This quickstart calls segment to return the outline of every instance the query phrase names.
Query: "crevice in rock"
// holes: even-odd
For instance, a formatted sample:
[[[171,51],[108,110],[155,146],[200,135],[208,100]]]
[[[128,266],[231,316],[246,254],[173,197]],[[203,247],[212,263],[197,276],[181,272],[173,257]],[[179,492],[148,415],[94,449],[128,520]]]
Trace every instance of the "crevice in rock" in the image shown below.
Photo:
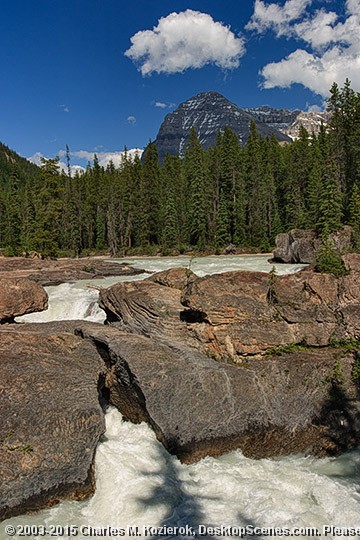
[[[182,322],[191,323],[189,324],[196,323],[205,323],[210,324],[209,320],[207,318],[207,314],[203,312],[195,310],[189,309],[188,310],[184,310],[180,312],[180,319]]]

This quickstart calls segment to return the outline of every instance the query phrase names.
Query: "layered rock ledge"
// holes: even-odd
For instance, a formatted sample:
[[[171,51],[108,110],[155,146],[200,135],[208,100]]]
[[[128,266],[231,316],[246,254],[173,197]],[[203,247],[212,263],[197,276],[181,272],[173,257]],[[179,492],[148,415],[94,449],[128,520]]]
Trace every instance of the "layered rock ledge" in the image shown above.
[[[92,279],[110,276],[136,275],[144,272],[143,270],[135,269],[125,263],[118,263],[97,258],[44,260],[27,258],[15,257],[8,258],[0,257],[0,278],[9,278],[26,277],[44,286],[53,285],[57,285],[65,282],[84,279]]]

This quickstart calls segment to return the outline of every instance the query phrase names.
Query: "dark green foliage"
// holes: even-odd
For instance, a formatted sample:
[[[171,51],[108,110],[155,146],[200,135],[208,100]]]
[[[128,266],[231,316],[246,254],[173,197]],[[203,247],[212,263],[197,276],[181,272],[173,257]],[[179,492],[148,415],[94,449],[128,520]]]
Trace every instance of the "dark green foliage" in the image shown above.
[[[56,257],[60,244],[62,204],[62,191],[61,176],[58,171],[59,158],[53,159],[42,159],[41,178],[41,185],[36,203],[36,220],[34,244],[35,249],[45,257]]]
[[[353,233],[354,239],[353,237],[354,244],[356,249],[360,249],[360,190],[358,184],[354,183],[349,203],[349,223],[353,229]]]
[[[66,148],[65,171],[59,172],[57,159],[45,160],[41,169],[0,144],[0,247],[6,253],[15,255],[36,250],[47,256],[69,253],[78,256],[82,253],[109,251],[113,256],[129,253],[138,254],[192,250],[221,252],[229,242],[254,250],[271,250],[277,233],[296,227],[315,228],[324,240],[317,266],[319,270],[342,274],[343,267],[328,238],[330,233],[346,223],[353,227],[355,248],[360,249],[360,95],[351,89],[350,82],[346,81],[343,88],[333,85],[327,107],[332,114],[329,129],[322,128],[317,138],[300,127],[299,139],[282,147],[273,136],[267,139],[260,137],[253,122],[247,146],[240,146],[237,136],[228,127],[218,134],[215,148],[203,150],[196,132],[192,130],[184,159],[168,155],[160,167],[155,143],[149,142],[142,159],[129,157],[126,150],[121,165],[116,168],[111,162],[105,170],[95,155],[93,165],[89,164],[84,174],[71,175],[70,150]]]
[[[330,273],[336,276],[341,276],[346,274],[346,269],[342,260],[341,256],[334,246],[333,241],[329,238],[327,238],[320,247],[318,253],[316,260],[315,265],[316,270],[321,273]]]

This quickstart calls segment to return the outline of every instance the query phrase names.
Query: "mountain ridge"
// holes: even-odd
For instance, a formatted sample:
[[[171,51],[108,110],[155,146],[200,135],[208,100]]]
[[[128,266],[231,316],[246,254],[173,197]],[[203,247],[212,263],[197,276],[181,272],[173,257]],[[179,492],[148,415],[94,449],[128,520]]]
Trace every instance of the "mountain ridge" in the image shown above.
[[[210,91],[199,93],[183,102],[173,111],[165,116],[155,140],[161,162],[167,153],[183,156],[192,126],[197,130],[200,142],[205,149],[215,145],[217,132],[227,127],[233,130],[237,135],[241,144],[246,144],[250,131],[250,125],[253,120],[260,135],[266,137],[273,134],[279,142],[290,142],[295,138],[300,124],[297,120],[301,115],[303,124],[307,124],[312,128],[308,130],[317,132],[322,121],[327,122],[322,116],[328,113],[306,113],[300,110],[278,109],[267,106],[263,106],[252,108],[241,108],[217,92]]]

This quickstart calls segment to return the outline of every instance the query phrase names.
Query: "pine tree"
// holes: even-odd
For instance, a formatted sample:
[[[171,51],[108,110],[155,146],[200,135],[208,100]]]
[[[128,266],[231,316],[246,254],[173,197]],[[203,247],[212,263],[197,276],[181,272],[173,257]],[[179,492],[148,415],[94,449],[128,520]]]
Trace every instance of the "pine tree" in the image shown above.
[[[141,233],[142,237],[142,245],[159,244],[160,234],[159,203],[161,195],[160,186],[160,172],[158,160],[158,155],[156,145],[150,141],[144,152],[143,161],[143,169],[141,191],[140,197],[141,211],[143,213],[142,220],[144,229]]]
[[[360,190],[358,184],[354,183],[349,203],[349,223],[353,229],[353,235],[354,245],[356,249],[360,249]]]
[[[205,153],[202,148],[195,129],[192,128],[189,138],[189,143],[186,150],[184,166],[188,197],[187,218],[187,227],[190,244],[194,245],[202,249],[205,247],[207,241],[208,217],[207,184],[206,186],[207,175]]]
[[[8,186],[5,196],[4,225],[3,238],[4,245],[15,254],[19,251],[20,245],[21,220],[20,201],[20,188],[19,173],[16,165],[13,164]]]
[[[340,228],[342,215],[342,196],[338,181],[338,168],[336,162],[329,156],[325,165],[324,175],[319,198],[319,217],[317,223],[317,228],[318,232],[322,238],[327,238],[329,234]]]
[[[36,211],[36,229],[34,242],[36,250],[40,252],[43,257],[56,257],[58,252],[60,241],[60,231],[62,207],[62,195],[61,178],[59,174],[59,157],[52,159],[46,159],[42,158],[41,177],[42,183],[38,196]]]

